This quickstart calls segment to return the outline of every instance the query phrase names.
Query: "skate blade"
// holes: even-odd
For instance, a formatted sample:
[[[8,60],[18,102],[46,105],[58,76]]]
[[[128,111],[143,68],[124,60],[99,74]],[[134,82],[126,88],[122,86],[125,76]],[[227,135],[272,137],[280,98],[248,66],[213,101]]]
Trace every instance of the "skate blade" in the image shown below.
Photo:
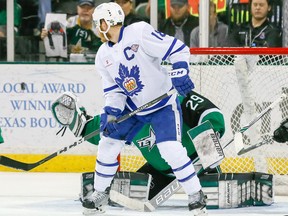
[[[208,216],[208,213],[206,208],[202,208],[204,209],[197,209],[191,210],[194,216]]]
[[[90,209],[85,208],[82,213],[83,215],[87,216],[91,216],[99,214],[101,214],[105,213],[105,209],[101,207],[98,207],[100,208]]]

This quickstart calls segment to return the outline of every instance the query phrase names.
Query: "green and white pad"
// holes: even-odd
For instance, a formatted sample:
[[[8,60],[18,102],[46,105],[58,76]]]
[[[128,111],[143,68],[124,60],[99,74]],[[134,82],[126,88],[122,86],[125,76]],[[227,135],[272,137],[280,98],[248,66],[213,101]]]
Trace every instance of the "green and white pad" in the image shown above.
[[[264,206],[271,205],[274,201],[274,182],[273,175],[271,174],[255,172],[250,173],[242,173],[204,174],[199,177],[203,192],[207,195],[207,209],[219,209],[236,208],[252,206]]]
[[[118,192],[128,197],[135,199],[140,200],[144,202],[148,200],[150,187],[151,182],[152,178],[150,174],[141,173],[135,172],[117,172],[111,184],[111,190],[113,190]],[[80,197],[80,201],[82,201],[90,196],[94,191],[93,184],[94,186],[94,172],[86,172],[88,173],[83,173],[81,176],[81,188],[79,196]]]
[[[90,196],[91,196],[94,191],[94,172],[85,172],[87,173],[82,173],[80,180],[81,184],[80,192],[79,197],[81,202],[88,198]]]
[[[55,100],[52,104],[51,110],[53,115],[57,122],[63,126],[64,127],[69,127],[69,128],[73,133],[73,134],[77,137],[81,136],[81,134],[88,120],[85,114],[84,109],[85,108],[80,108],[78,105],[78,97],[72,93],[70,92],[64,92],[60,97]]]
[[[201,163],[204,169],[209,168],[213,168],[218,165],[219,165],[221,161],[225,158],[225,156],[218,137],[215,133],[212,127],[212,124],[208,121],[206,121],[201,124],[193,128],[188,131],[187,132],[189,136],[192,140],[198,155]]]
[[[147,201],[148,200],[151,181],[152,178],[150,174],[141,173],[135,172],[117,172],[113,180],[111,185],[111,189],[131,198],[136,199],[143,201]]]

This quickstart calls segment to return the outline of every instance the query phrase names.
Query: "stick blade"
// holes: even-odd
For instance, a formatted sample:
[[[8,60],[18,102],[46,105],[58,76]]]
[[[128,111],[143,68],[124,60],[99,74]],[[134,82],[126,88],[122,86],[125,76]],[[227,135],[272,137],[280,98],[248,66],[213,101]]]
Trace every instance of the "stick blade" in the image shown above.
[[[121,205],[130,209],[140,211],[144,211],[145,203],[145,202],[128,197],[122,194],[117,191],[113,190],[110,190],[110,198],[112,201],[117,203]]]
[[[243,137],[242,133],[238,132],[236,134],[235,132],[234,139],[235,152],[237,153],[239,152],[244,148]]]
[[[28,171],[34,168],[31,164],[29,164],[18,161],[15,160],[7,157],[5,156],[0,156],[0,165],[6,166],[12,168],[25,171]]]

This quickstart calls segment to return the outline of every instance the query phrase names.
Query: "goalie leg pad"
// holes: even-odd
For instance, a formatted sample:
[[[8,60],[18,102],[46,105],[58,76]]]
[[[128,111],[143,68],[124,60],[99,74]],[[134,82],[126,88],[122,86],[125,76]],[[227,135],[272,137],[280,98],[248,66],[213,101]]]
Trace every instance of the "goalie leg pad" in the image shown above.
[[[202,187],[203,192],[207,195],[207,209],[214,209],[235,208],[253,206],[260,206],[271,205],[274,201],[274,197],[273,188],[274,186],[273,175],[264,173],[236,173],[214,174],[206,174],[199,177]]]
[[[151,181],[151,175],[149,174],[133,172],[117,172],[112,182],[111,186],[111,190],[114,190],[121,193],[122,194],[131,198],[137,199],[142,201],[146,201],[148,200],[149,192]]]
[[[117,172],[111,184],[111,189],[131,198],[140,200],[144,202],[148,200],[149,195],[149,191],[151,183],[151,175],[149,174],[135,172]],[[80,201],[82,202],[83,200],[88,198],[94,191],[93,184],[94,186],[94,172],[86,172],[88,173],[83,173],[81,176],[81,182]],[[113,203],[112,202],[108,203],[113,205]]]
[[[82,202],[90,196],[94,191],[94,172],[85,172],[87,173],[82,173],[80,180],[81,182],[81,188],[79,196],[80,201]]]

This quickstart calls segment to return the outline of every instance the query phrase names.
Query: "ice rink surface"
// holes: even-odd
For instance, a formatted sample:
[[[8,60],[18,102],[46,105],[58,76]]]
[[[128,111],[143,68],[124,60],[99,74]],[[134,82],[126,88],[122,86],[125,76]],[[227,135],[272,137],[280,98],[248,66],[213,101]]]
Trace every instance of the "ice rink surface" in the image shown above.
[[[78,195],[80,191],[80,173],[44,173],[22,172],[0,172],[0,216],[63,216],[82,215],[82,208],[81,204],[78,200]],[[98,215],[109,216],[158,216],[162,215],[185,216],[191,215],[187,208],[187,200],[185,195],[177,194],[153,212],[139,212],[121,208],[111,207],[107,207],[106,213]],[[273,216],[275,215],[288,216],[288,197],[279,196],[275,198],[275,202],[272,206],[260,207],[252,207],[233,209],[227,209],[209,210],[209,216],[227,216],[231,215],[244,216],[257,216],[261,215],[266,216]]]

